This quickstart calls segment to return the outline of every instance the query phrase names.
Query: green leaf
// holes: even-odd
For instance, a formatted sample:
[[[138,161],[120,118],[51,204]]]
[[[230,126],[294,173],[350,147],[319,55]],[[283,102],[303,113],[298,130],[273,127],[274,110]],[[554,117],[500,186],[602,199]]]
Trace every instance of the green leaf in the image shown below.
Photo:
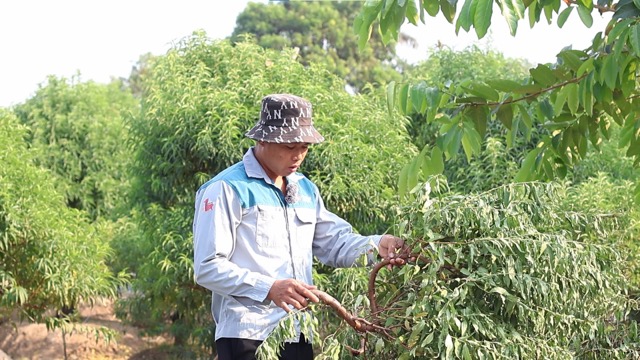
[[[432,342],[434,338],[434,334],[435,333],[431,332],[425,338],[421,344],[422,347],[424,347]]]
[[[552,19],[554,14],[554,8],[552,3],[547,3],[547,5],[544,5],[543,10],[546,20],[547,18],[547,23],[550,24],[552,23]]]
[[[497,79],[495,80],[486,80],[485,82],[490,86],[499,91],[506,92],[510,92],[515,90],[521,87],[521,84],[517,82],[512,80]]]
[[[488,292],[493,293],[497,293],[501,295],[507,295],[509,294],[507,290],[501,287],[497,286],[495,287]]]
[[[375,351],[376,353],[380,353],[383,350],[384,346],[384,342],[382,338],[379,338],[376,342],[375,347]]]
[[[578,13],[581,20],[586,27],[590,29],[593,24],[593,19],[591,14],[591,10],[583,6],[578,6]]]
[[[618,75],[618,66],[615,56],[609,55],[604,59],[604,63],[600,74],[601,82],[603,82],[609,89],[614,90],[616,86],[616,82]]]
[[[402,113],[405,114],[409,114],[410,112],[410,107],[411,103],[409,101],[409,89],[410,85],[406,84],[401,87],[399,92],[398,93],[398,106]]]
[[[559,89],[556,93],[556,98],[554,103],[554,107],[553,109],[555,114],[560,114],[562,111],[567,101],[568,95],[568,89],[566,86]]]
[[[631,1],[630,1],[621,6],[617,6],[614,13],[612,17],[613,20],[620,19],[629,19],[636,18],[640,16],[640,9],[635,6]],[[623,1],[620,1],[618,5],[623,4]]]
[[[425,89],[426,105],[429,109],[431,111],[435,114],[438,109],[441,105],[440,104],[442,94],[437,87],[429,87]],[[424,109],[422,109],[421,113],[424,113]]]
[[[525,13],[526,7],[530,4],[525,4],[525,1],[521,0],[510,0],[510,2],[515,13],[518,19],[522,19],[525,17]]]
[[[411,87],[410,92],[410,97],[412,105],[412,109],[418,113],[422,113],[424,108],[426,108],[426,98],[425,93],[426,89],[426,85],[423,81]]]
[[[406,13],[406,17],[408,21],[412,24],[417,26],[418,25],[419,17],[418,9],[417,8],[414,0],[409,0],[407,4]]]
[[[557,78],[553,72],[548,66],[543,64],[540,64],[535,68],[530,69],[529,71],[534,81],[545,86],[550,86],[554,84],[557,80]]]
[[[472,24],[473,14],[474,7],[472,7],[473,0],[465,0],[465,1],[456,22],[456,35],[461,27],[468,33]]]
[[[552,119],[554,116],[553,110],[553,106],[551,104],[548,99],[544,99],[538,102],[538,106],[542,114],[548,119]]]
[[[408,170],[407,175],[407,180],[406,187],[407,191],[411,191],[418,184],[419,176],[420,175],[423,158],[422,153],[413,159]]]
[[[387,108],[390,115],[394,113],[393,112],[395,105],[395,99],[396,85],[395,81],[391,81],[387,86],[386,96],[387,104]]]
[[[511,105],[507,104],[505,105],[501,105],[496,112],[496,118],[501,121],[504,126],[511,131],[512,127],[512,123],[514,115],[513,108]]]
[[[444,170],[444,155],[442,151],[439,147],[434,147],[431,153],[430,170],[428,175],[442,174]]]
[[[528,7],[529,11],[529,17],[528,15],[529,25],[532,29],[536,23],[540,21],[540,17],[542,10],[541,3],[536,1],[530,3]]]
[[[588,58],[578,69],[576,73],[576,76],[580,77],[581,76],[585,73],[593,71],[594,67],[594,59],[592,58]]]
[[[542,149],[538,147],[529,152],[525,158],[519,170],[514,179],[515,182],[526,182],[535,179],[536,167],[535,168],[536,160]]]
[[[410,164],[406,164],[401,170],[398,176],[398,182],[397,184],[398,188],[398,192],[400,196],[404,196],[408,191],[408,173],[410,168]]]
[[[635,25],[631,27],[630,32],[629,41],[634,54],[636,57],[640,57],[640,24],[635,24]]]
[[[579,85],[582,103],[584,110],[587,115],[591,116],[593,112],[593,85],[594,81],[593,80],[594,76],[593,73],[587,76]]]
[[[498,0],[502,11],[502,14],[507,23],[511,35],[515,37],[517,30],[517,23],[519,19],[518,15],[512,4],[511,0]]]
[[[624,32],[626,34],[631,24],[636,20],[632,19],[625,19],[620,21],[613,24],[613,26],[606,36],[606,43],[609,45],[617,42]]]
[[[422,3],[423,4],[426,11],[430,16],[435,17],[439,12],[440,7],[439,2],[438,0],[423,0]]]
[[[461,140],[464,151],[468,161],[470,162],[473,156],[479,154],[481,149],[481,142],[482,140],[479,134],[476,130],[471,122],[465,121],[463,128],[463,135]]]
[[[567,20],[573,9],[573,7],[571,6],[569,6],[559,14],[558,17],[557,23],[559,28],[562,28]]]
[[[593,4],[592,0],[581,0],[581,3],[577,5],[585,7],[587,10],[592,11],[593,9]],[[598,1],[602,1],[604,0],[600,0]]]
[[[450,158],[455,158],[459,151],[461,143],[461,139],[463,134],[462,128],[458,124],[454,122],[454,126],[444,135],[445,147],[446,152]]]
[[[366,46],[370,38],[373,26],[373,23],[377,17],[382,5],[382,2],[377,2],[372,5],[364,5],[361,11],[354,20],[354,29],[358,37],[358,47],[363,50]]]
[[[472,360],[472,358],[467,344],[465,343],[462,348],[462,356],[464,360]]]
[[[462,86],[461,87],[466,90],[473,95],[481,97],[488,100],[495,101],[499,101],[499,93],[491,87],[485,84],[477,82],[473,82],[468,87]]]
[[[453,22],[456,12],[455,4],[453,4],[447,0],[439,0],[440,5],[440,9],[442,14],[448,22],[453,24]],[[434,0],[426,0],[429,1],[436,1]]]
[[[620,137],[618,147],[623,148],[628,146],[635,135],[635,124],[636,120],[634,119],[634,115],[635,114],[631,113],[626,116],[623,127],[620,131]]]
[[[576,71],[579,69],[583,62],[580,57],[585,56],[584,52],[572,50],[564,50],[558,53],[557,57],[561,59],[563,63],[567,65],[570,69]]]
[[[388,17],[389,13],[394,6],[394,5],[396,2],[396,0],[385,0],[381,2],[383,6],[381,13],[380,11],[380,16],[381,18],[385,18]]]
[[[452,337],[448,334],[447,333],[445,340],[445,347],[447,350],[448,351],[452,351],[453,349],[453,344]]]
[[[572,114],[576,114],[579,106],[579,94],[578,89],[579,91],[577,84],[573,83],[572,83],[565,86],[567,94],[567,103]]]
[[[487,32],[491,22],[492,12],[493,0],[477,0],[477,5],[473,20],[474,27],[477,35],[480,40],[485,36]]]

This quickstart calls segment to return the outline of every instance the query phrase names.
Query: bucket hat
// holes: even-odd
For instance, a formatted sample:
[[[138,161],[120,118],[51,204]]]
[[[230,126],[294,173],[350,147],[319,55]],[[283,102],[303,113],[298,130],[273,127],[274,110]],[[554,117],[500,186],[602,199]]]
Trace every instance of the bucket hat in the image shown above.
[[[273,94],[263,97],[261,104],[260,117],[256,125],[244,135],[258,141],[277,143],[319,143],[324,141],[324,137],[314,128],[312,118],[312,106],[309,101],[301,97],[290,94]]]

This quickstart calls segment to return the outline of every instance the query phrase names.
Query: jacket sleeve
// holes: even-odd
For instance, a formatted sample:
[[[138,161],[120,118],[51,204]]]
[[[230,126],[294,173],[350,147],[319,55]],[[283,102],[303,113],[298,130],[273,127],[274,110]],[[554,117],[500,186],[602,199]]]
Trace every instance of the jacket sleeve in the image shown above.
[[[378,248],[382,235],[363,236],[354,232],[352,226],[345,220],[330,211],[326,208],[322,199],[319,195],[316,188],[317,199],[316,212],[316,226],[313,244],[313,252],[320,262],[333,267],[350,267],[358,265],[357,261],[361,256],[366,254],[367,258],[367,264],[373,263],[376,257]]]
[[[238,266],[229,260],[233,253],[236,242],[236,230],[242,218],[242,206],[233,189],[222,180],[200,189],[196,195],[194,220],[193,225],[194,247],[194,274],[196,283],[220,295],[242,297],[247,297],[260,302],[265,300],[275,279]]]

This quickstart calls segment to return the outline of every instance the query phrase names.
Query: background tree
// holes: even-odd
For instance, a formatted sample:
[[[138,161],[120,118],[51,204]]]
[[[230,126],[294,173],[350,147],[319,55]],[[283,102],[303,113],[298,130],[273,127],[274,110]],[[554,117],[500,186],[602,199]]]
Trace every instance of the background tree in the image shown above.
[[[101,222],[90,223],[82,211],[67,207],[65,196],[56,189],[51,171],[39,167],[35,159],[41,155],[34,149],[28,147],[29,129],[20,123],[12,112],[0,108],[0,210],[0,316],[15,313],[34,322],[45,322],[49,328],[62,327],[72,319],[75,307],[82,302],[91,303],[103,297],[115,297],[116,288],[126,278],[113,275],[106,264],[110,252],[109,244],[103,240],[109,229],[109,225]]]
[[[145,79],[148,74],[149,67],[151,67],[155,57],[152,53],[146,53],[141,55],[135,65],[133,66],[129,75],[127,78],[119,78],[125,88],[130,90],[134,97],[134,98],[139,99],[143,96]]]
[[[487,126],[481,139],[481,148],[476,158],[468,158],[460,156],[450,159],[443,171],[452,189],[462,192],[471,192],[487,190],[509,182],[517,172],[518,165],[523,158],[522,154],[525,150],[534,148],[539,137],[535,129],[530,131],[527,137],[513,137],[514,133],[501,123],[495,121]],[[497,78],[503,78],[515,81],[522,81],[528,74],[526,61],[519,59],[507,59],[499,52],[489,49],[483,50],[476,46],[472,46],[459,51],[454,51],[443,45],[433,49],[428,58],[404,72],[403,78],[419,87],[435,88],[440,84],[486,81]],[[413,112],[408,115],[410,120],[409,133],[415,145],[420,149],[436,146],[444,140],[437,121],[426,121],[426,115],[420,112]],[[447,112],[452,117],[455,110]]]
[[[240,159],[253,142],[243,134],[256,123],[261,98],[267,94],[284,92],[295,93],[309,99],[314,105],[314,123],[327,139],[325,143],[311,148],[302,170],[319,185],[328,208],[348,219],[359,232],[382,231],[390,226],[395,179],[393,173],[398,171],[406,156],[415,152],[409,141],[401,118],[389,116],[380,99],[348,94],[344,89],[345,82],[318,66],[304,66],[298,62],[296,53],[289,48],[282,52],[264,49],[250,42],[231,43],[227,41],[211,41],[202,33],[197,33],[181,42],[163,56],[157,58],[150,70],[141,104],[141,112],[131,121],[131,144],[135,147],[134,182],[134,201],[139,213],[136,220],[143,234],[142,241],[130,246],[139,246],[146,255],[134,282],[136,295],[125,303],[122,309],[131,315],[155,320],[160,329],[170,331],[180,346],[201,336],[204,341],[211,342],[210,294],[193,283],[192,222],[195,190],[212,176]],[[162,328],[168,319],[171,325]]]
[[[249,3],[243,12],[239,14],[231,38],[234,42],[241,41],[248,33],[261,47],[279,50],[287,48],[298,50],[300,61],[306,66],[311,64],[322,65],[331,72],[344,79],[354,90],[359,91],[369,82],[378,86],[401,78],[396,69],[406,67],[403,61],[396,56],[394,41],[385,46],[377,35],[373,36],[369,48],[358,51],[356,35],[353,33],[351,25],[361,6],[362,2],[344,1],[316,1],[290,2],[286,1],[266,4]],[[403,35],[401,41],[410,43],[412,40]]]
[[[69,207],[85,211],[93,219],[103,216],[113,219],[118,217],[114,213],[123,202],[129,185],[126,171],[130,152],[124,145],[128,131],[125,126],[124,118],[133,112],[137,104],[129,91],[123,90],[121,82],[115,81],[105,85],[92,82],[82,82],[79,76],[68,79],[51,76],[37,91],[35,95],[13,109],[19,120],[30,128],[27,140],[35,156],[36,164],[50,169],[56,177],[52,182],[64,194]]]

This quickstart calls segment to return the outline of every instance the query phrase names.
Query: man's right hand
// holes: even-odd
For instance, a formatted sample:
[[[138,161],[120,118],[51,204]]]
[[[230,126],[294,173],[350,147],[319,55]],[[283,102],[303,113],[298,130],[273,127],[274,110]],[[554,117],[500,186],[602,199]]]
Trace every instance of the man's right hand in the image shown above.
[[[283,280],[276,280],[271,287],[267,296],[267,299],[273,301],[278,306],[288,312],[291,311],[290,305],[299,310],[305,308],[309,302],[320,302],[317,296],[313,294],[311,290],[317,289],[316,286],[310,285],[307,284],[294,279],[285,279]]]

